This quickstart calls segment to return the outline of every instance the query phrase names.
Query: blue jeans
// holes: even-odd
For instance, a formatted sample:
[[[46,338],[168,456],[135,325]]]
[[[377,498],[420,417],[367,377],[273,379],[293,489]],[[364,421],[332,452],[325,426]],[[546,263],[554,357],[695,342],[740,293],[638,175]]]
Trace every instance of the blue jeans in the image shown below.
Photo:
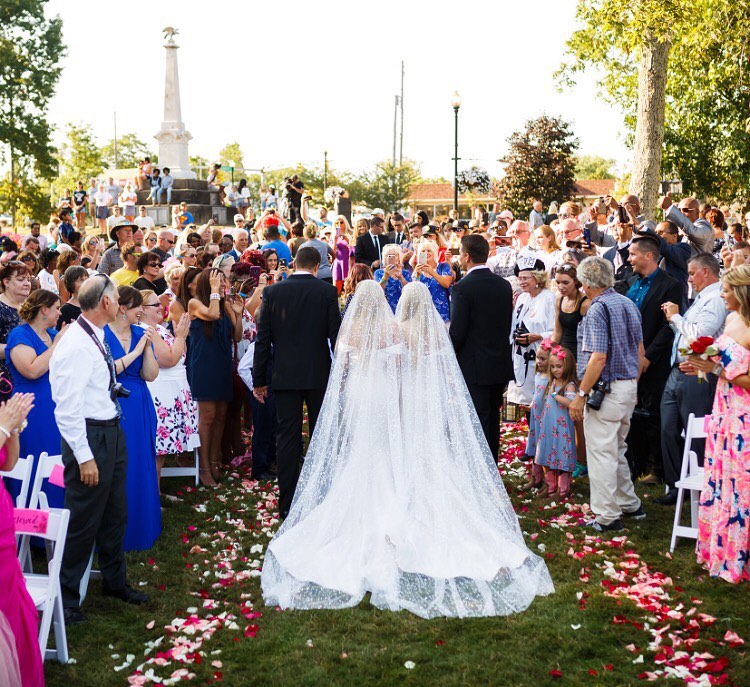
[[[157,186],[153,186],[148,197],[149,200],[154,200],[157,204],[161,202],[161,197],[162,191],[161,187]]]
[[[162,186],[161,190],[162,192],[166,191],[167,197],[167,204],[171,204],[172,186],[171,186],[164,188]]]

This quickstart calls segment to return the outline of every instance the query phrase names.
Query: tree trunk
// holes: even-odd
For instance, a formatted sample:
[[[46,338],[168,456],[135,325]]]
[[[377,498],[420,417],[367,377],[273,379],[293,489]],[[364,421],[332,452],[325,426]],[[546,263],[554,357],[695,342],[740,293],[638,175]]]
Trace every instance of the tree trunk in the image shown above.
[[[644,42],[643,53],[639,69],[637,116],[633,162],[630,192],[639,197],[644,214],[651,219],[655,218],[657,201],[660,194],[661,168],[665,115],[665,94],[667,75],[668,56],[671,45],[669,41],[646,37]]]

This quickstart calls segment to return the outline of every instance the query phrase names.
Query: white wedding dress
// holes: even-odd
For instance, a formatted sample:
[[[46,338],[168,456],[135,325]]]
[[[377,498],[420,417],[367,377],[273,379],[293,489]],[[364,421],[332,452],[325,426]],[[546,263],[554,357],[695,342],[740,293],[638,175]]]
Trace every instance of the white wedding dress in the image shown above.
[[[328,388],[289,515],[267,549],[261,579],[265,603],[293,609],[342,608],[357,605],[369,591],[372,605],[393,611],[406,609],[424,618],[504,615],[526,609],[536,596],[554,592],[545,562],[527,549],[511,504],[487,446],[445,328],[423,283],[411,283],[405,288],[394,319],[379,284],[367,280],[359,285],[340,330]]]

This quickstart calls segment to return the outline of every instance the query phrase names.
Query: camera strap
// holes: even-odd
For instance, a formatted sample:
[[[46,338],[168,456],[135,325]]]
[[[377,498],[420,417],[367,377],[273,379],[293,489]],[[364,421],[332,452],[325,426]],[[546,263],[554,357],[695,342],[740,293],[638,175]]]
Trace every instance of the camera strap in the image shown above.
[[[108,344],[105,339],[103,344],[99,339],[94,332],[90,325],[82,315],[76,321],[92,340],[97,347],[104,358],[108,368],[110,376],[110,389],[114,388],[116,381],[115,363]]]
[[[606,317],[608,337],[607,356],[607,360],[605,364],[605,369],[608,365],[611,369],[612,362],[611,360],[612,348],[612,332],[610,312],[606,304],[602,299],[599,302],[604,309]],[[605,370],[603,370],[602,371],[601,379],[605,377]],[[605,379],[606,383],[612,380]]]

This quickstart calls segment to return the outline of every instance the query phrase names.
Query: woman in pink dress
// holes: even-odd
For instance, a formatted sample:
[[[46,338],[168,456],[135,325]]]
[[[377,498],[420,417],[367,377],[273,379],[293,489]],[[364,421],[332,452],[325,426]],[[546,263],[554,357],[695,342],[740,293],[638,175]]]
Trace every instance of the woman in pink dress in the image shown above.
[[[0,613],[7,622],[13,635],[22,687],[39,687],[44,685],[43,664],[38,638],[39,617],[34,603],[28,593],[16,553],[16,547],[13,508],[12,501],[3,484],[0,488]],[[16,394],[0,406],[0,471],[8,471],[14,467],[19,457],[19,434],[26,417],[33,406],[34,394]]]
[[[681,368],[690,373],[697,370],[715,374],[719,378],[706,440],[704,475],[704,486],[700,497],[698,518],[697,559],[712,575],[733,583],[750,580],[750,264],[727,271],[722,282],[722,294],[729,312],[723,334],[714,342],[720,353],[707,361],[692,355]]]

